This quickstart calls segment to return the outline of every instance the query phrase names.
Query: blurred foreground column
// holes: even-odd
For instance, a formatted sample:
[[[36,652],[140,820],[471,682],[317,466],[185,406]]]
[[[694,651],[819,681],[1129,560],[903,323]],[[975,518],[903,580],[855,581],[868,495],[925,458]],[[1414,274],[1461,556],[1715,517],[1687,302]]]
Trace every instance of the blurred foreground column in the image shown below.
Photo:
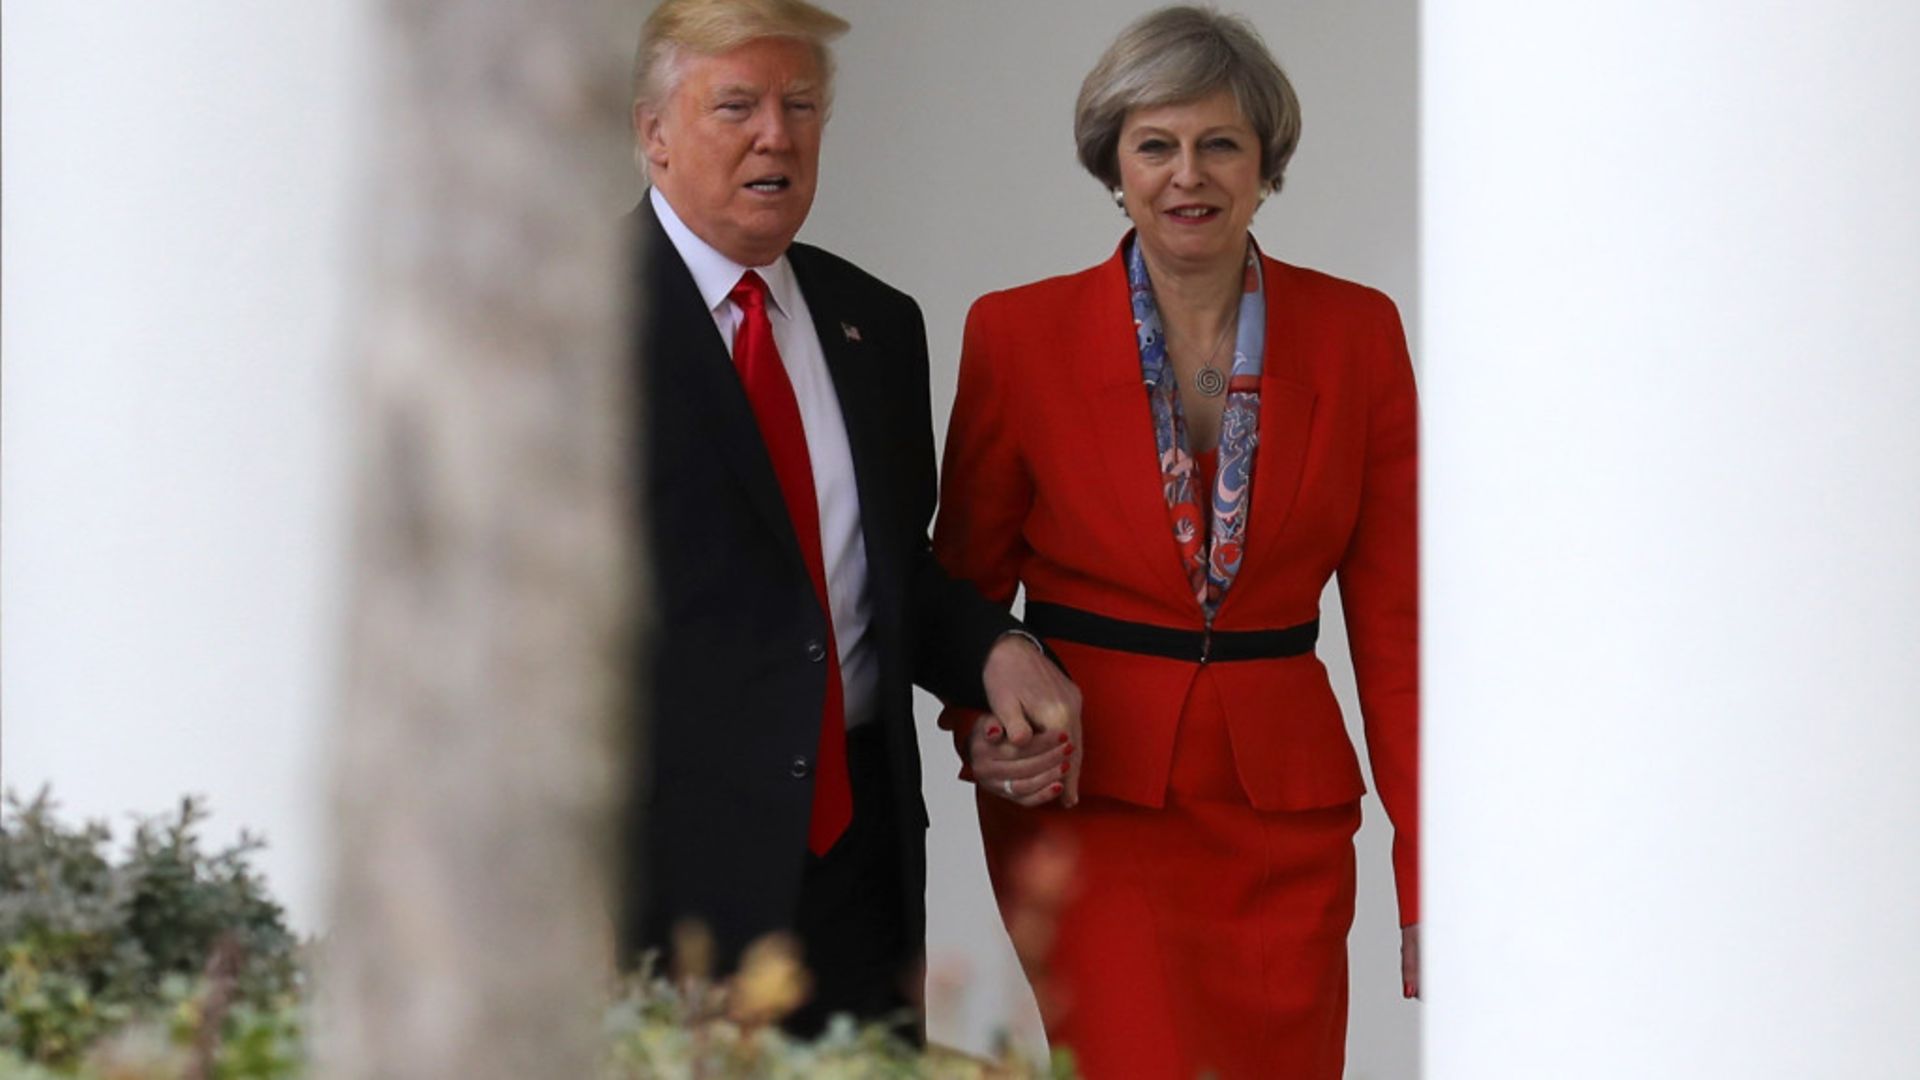
[[[480,1079],[588,1077],[611,955],[607,902],[616,764],[625,763],[612,720],[626,700],[622,646],[629,595],[622,254],[611,186],[621,182],[625,66],[617,4],[481,0],[387,0],[383,5],[379,125],[361,364],[356,381],[359,434],[350,668],[336,772],[338,832],[334,942],[321,967],[327,1004],[320,1047],[328,1076]]]
[[[1759,5],[1728,0],[1563,5],[1504,0],[1433,0],[1424,6],[1424,228],[1427,641],[1427,1072],[1428,1080],[1920,1077],[1920,428],[1920,30],[1920,8],[1875,0]]]

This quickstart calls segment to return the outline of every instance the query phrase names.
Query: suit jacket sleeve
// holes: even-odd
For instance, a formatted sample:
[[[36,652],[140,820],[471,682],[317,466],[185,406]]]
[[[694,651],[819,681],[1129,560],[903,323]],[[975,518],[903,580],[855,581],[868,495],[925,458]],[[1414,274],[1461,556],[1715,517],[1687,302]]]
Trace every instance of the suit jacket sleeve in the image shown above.
[[[1003,610],[1010,605],[1018,588],[1020,568],[1028,552],[1021,531],[1033,499],[1033,485],[1021,459],[1009,400],[1003,392],[1002,360],[991,345],[991,296],[977,302],[969,313],[964,334],[957,393],[948,430],[941,485],[941,511],[934,535],[934,551],[955,576],[971,582],[986,599]],[[978,713],[951,699],[939,723],[954,732],[964,762],[964,744]]]
[[[1417,407],[1413,373],[1398,313],[1385,295],[1375,294],[1380,306],[1370,314],[1366,354],[1369,406],[1366,459],[1357,522],[1338,569],[1340,592],[1359,693],[1366,741],[1376,787],[1394,827],[1393,860],[1402,926],[1419,922],[1418,726],[1419,708],[1417,535]]]
[[[989,603],[972,585],[949,574],[936,557],[926,535],[935,507],[938,487],[930,422],[931,406],[928,394],[926,339],[923,319],[917,305],[911,305],[912,331],[908,339],[916,343],[921,399],[914,404],[919,444],[913,448],[919,476],[912,505],[913,547],[910,565],[909,601],[912,611],[914,681],[945,701],[983,710],[987,705],[982,675],[986,657],[1002,634],[1020,625],[1007,612],[1005,602]]]

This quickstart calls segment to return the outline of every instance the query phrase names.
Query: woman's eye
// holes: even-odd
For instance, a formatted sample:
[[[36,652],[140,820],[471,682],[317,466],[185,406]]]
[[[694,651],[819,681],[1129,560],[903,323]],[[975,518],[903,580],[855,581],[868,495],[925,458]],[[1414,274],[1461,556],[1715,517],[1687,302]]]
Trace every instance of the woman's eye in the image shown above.
[[[1137,147],[1137,151],[1144,154],[1161,154],[1168,151],[1170,144],[1161,139],[1151,139],[1141,142]]]
[[[1238,143],[1230,138],[1216,138],[1206,143],[1209,149],[1220,151],[1233,151],[1239,148]]]

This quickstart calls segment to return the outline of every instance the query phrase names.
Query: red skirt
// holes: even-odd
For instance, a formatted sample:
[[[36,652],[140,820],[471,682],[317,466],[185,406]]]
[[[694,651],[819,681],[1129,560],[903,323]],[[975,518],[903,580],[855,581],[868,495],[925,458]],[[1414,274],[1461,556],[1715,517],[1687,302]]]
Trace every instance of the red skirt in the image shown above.
[[[1024,809],[982,791],[977,797],[988,865],[1003,917],[1038,998],[1051,1044],[1070,1049],[1087,1080],[1194,1078],[1208,1071],[1225,1080],[1339,1080],[1343,1070],[1347,1005],[1346,938],[1352,922],[1355,884],[1353,837],[1360,823],[1359,803],[1296,812],[1262,812],[1251,807],[1235,775],[1225,724],[1212,679],[1203,670],[1182,712],[1166,806],[1158,809],[1086,795],[1075,809]],[[1099,754],[1098,730],[1089,722],[1084,753]]]

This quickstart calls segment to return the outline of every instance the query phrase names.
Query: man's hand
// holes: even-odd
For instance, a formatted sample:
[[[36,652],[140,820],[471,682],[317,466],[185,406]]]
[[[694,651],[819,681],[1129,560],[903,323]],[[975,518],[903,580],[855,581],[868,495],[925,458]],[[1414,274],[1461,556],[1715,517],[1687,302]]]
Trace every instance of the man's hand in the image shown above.
[[[1081,694],[1068,678],[1030,641],[1018,635],[1007,635],[995,644],[986,661],[983,678],[991,713],[977,718],[969,742],[970,765],[977,784],[996,795],[1030,808],[1059,797],[1067,808],[1077,804],[1080,769]]]
[[[1402,929],[1401,958],[1403,985],[1403,998],[1414,999],[1420,997],[1420,928],[1417,923]]]

